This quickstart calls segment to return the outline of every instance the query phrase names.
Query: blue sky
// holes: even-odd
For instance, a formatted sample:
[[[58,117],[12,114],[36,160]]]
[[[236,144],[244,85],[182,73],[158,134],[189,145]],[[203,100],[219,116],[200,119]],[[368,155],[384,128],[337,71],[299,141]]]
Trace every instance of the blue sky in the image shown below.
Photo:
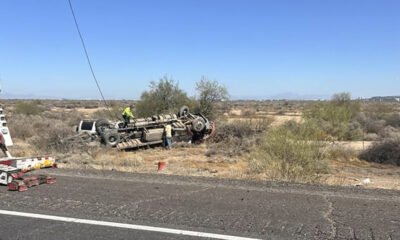
[[[305,97],[326,96],[342,91],[351,92],[354,97],[366,97],[378,95],[400,95],[400,0],[338,0],[332,1],[310,0],[147,0],[138,1],[118,0],[72,0],[77,17],[98,79],[107,98],[138,99],[143,91],[148,89],[149,82],[166,75],[178,81],[181,88],[194,96],[195,83],[204,75],[225,85],[233,98],[268,98],[279,96]],[[61,98],[99,98],[95,83],[91,77],[77,32],[66,0],[0,0],[0,76],[4,94],[18,96],[43,96]]]

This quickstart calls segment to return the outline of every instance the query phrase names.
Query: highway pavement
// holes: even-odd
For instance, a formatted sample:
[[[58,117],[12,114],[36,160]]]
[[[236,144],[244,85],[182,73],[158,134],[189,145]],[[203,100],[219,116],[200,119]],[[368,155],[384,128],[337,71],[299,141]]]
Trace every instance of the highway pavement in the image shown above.
[[[42,185],[28,189],[26,192],[9,192],[5,186],[0,186],[0,240],[17,239],[187,239],[351,239],[400,239],[400,199],[398,191],[366,189],[358,187],[336,187],[320,185],[295,184],[264,181],[247,181],[192,177],[170,176],[162,174],[137,174],[109,171],[49,169],[33,172],[51,174],[57,178],[57,183],[53,185]]]

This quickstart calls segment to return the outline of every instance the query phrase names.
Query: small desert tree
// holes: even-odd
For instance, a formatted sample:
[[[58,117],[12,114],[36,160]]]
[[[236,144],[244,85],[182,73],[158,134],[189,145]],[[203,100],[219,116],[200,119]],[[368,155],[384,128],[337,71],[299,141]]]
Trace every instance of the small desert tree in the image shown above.
[[[136,114],[140,117],[144,117],[151,116],[157,114],[170,113],[174,112],[178,112],[181,106],[186,105],[190,106],[192,101],[183,90],[179,88],[178,83],[172,79],[165,76],[157,82],[153,81],[150,84],[150,90],[143,92],[141,96],[141,101],[137,104],[136,109]]]
[[[351,99],[351,94],[347,92],[340,92],[342,93],[337,93],[332,96],[331,101],[339,105],[345,105],[349,103],[350,103]]]
[[[218,101],[224,100],[230,98],[226,87],[222,85],[216,80],[210,80],[205,77],[202,77],[201,80],[196,83],[196,90],[198,93],[199,107],[198,111],[204,114],[211,119],[215,119],[214,103]]]

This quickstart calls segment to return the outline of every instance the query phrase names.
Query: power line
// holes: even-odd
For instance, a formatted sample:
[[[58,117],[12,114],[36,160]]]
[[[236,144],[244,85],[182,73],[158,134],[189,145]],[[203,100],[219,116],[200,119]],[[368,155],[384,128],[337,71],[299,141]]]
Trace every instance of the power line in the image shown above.
[[[75,24],[76,28],[80,38],[88,64],[93,78],[95,82],[99,92],[106,107],[112,117],[113,117],[108,105],[108,104],[104,96],[100,86],[93,69],[89,55],[87,50],[86,45],[80,30],[79,25],[77,21],[75,13],[72,5],[71,0],[68,0],[69,5]]]

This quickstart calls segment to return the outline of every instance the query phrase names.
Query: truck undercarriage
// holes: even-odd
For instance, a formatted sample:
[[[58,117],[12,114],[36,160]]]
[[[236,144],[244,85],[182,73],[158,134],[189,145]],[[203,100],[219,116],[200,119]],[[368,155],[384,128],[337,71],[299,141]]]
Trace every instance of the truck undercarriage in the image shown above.
[[[178,139],[188,139],[188,137],[193,144],[205,140],[214,134],[215,130],[215,124],[209,120],[202,113],[194,114],[189,112],[189,108],[185,106],[180,109],[178,114],[155,115],[151,117],[134,119],[125,127],[123,122],[117,120],[116,122],[103,119],[95,120],[82,120],[79,125],[77,130],[79,135],[88,134],[92,136],[92,139],[98,139],[107,146],[115,147],[121,150],[135,149],[146,146],[156,145],[160,145],[164,143],[165,133],[164,129],[166,125],[172,125],[172,130],[173,138]]]

